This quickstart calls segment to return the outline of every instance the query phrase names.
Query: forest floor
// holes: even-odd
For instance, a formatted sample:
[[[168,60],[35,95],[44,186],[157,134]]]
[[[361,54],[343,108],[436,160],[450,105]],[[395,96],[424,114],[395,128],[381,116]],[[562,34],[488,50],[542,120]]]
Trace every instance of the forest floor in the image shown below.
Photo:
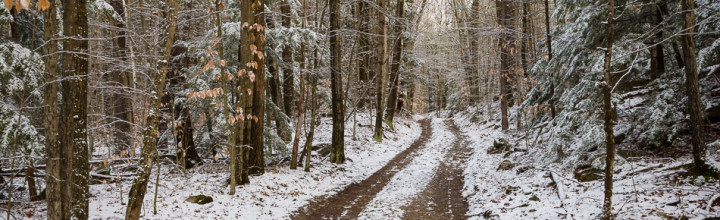
[[[576,178],[577,170],[568,169],[560,164],[543,162],[547,149],[543,145],[551,138],[543,135],[528,140],[527,134],[500,131],[498,120],[483,120],[481,116],[463,112],[447,118],[432,115],[401,117],[396,120],[394,131],[387,129],[382,143],[373,140],[372,116],[366,113],[358,114],[357,138],[352,138],[353,119],[348,121],[346,136],[346,164],[330,164],[326,158],[314,153],[311,172],[289,169],[286,163],[268,167],[264,175],[251,177],[250,185],[239,186],[236,196],[227,195],[227,166],[225,160],[209,161],[184,173],[163,164],[157,199],[157,214],[153,214],[153,199],[155,191],[155,177],[151,180],[143,208],[143,219],[494,219],[596,219],[602,206],[603,188],[602,172],[590,173],[596,178],[581,181]],[[629,157],[617,163],[614,180],[613,213],[620,219],[674,219],[678,218],[701,219],[720,215],[720,183],[716,179],[693,175],[686,171],[692,160],[685,154],[675,157]],[[91,219],[123,219],[131,180],[126,180],[108,184],[91,185],[90,212]],[[44,219],[45,201],[25,203],[15,208],[15,216]],[[316,143],[322,144],[330,142],[331,124],[330,118],[323,118],[317,132]],[[210,196],[215,200],[203,206],[184,201],[190,196],[200,194]],[[506,139],[511,147],[500,154],[489,151],[499,139]]]
[[[409,148],[399,154],[380,170],[363,181],[352,184],[337,194],[315,200],[291,218],[296,219],[455,219],[465,219],[465,214],[468,210],[468,205],[462,194],[463,185],[462,166],[468,156],[469,150],[459,130],[452,120],[436,119],[421,120],[422,134]]]
[[[237,187],[236,195],[232,196],[228,195],[228,170],[225,158],[206,160],[204,164],[184,172],[166,164],[162,166],[157,197],[157,214],[153,214],[153,202],[156,189],[155,178],[158,170],[154,168],[144,201],[141,219],[288,219],[293,212],[308,204],[311,199],[334,194],[351,184],[364,180],[381,168],[399,153],[408,148],[421,135],[421,127],[417,122],[423,116],[406,116],[396,117],[395,131],[386,130],[383,142],[379,143],[372,138],[373,128],[370,124],[375,118],[366,113],[358,113],[356,134],[357,138],[353,138],[353,117],[346,124],[345,150],[346,162],[338,165],[328,162],[326,158],[313,151],[311,172],[304,172],[302,166],[292,171],[287,163],[266,167],[266,174],[250,177],[250,184]],[[90,219],[124,219],[128,192],[133,180],[124,180],[106,184],[90,185]],[[36,202],[25,202],[13,208],[14,215],[22,218],[33,219],[45,219],[46,204],[43,200]],[[332,122],[330,118],[322,118],[317,128],[314,142],[316,146],[330,143],[331,137]],[[196,204],[185,201],[188,197],[201,194],[212,197],[214,201],[203,205]],[[299,143],[303,144],[305,135],[303,134]],[[21,184],[22,179],[17,178],[16,183]]]
[[[587,167],[588,172],[570,169],[557,162],[546,163],[547,143],[552,137],[545,134],[535,137],[522,132],[500,132],[500,120],[486,120],[481,116],[462,112],[452,118],[467,137],[468,144],[473,153],[467,163],[464,171],[465,185],[463,193],[470,205],[467,215],[469,219],[598,219],[602,205],[604,188],[602,170]],[[688,171],[692,161],[688,154],[678,154],[671,157],[647,156],[626,157],[617,161],[614,174],[613,203],[613,213],[617,219],[703,219],[720,216],[720,182],[714,178],[694,175]],[[487,151],[501,138],[506,139],[512,147],[509,151],[498,153]],[[578,180],[578,174],[586,175]]]

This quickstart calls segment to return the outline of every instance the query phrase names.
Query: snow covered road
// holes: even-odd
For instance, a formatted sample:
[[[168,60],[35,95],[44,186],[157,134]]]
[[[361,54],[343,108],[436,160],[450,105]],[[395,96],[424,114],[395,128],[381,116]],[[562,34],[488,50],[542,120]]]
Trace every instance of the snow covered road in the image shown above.
[[[463,219],[467,210],[467,204],[461,194],[463,185],[462,166],[467,150],[461,142],[458,129],[454,125],[452,121],[435,118],[422,121],[423,131],[420,138],[406,150],[399,154],[384,167],[364,181],[351,185],[339,193],[329,197],[315,199],[307,208],[299,211],[292,219],[398,219],[402,218],[411,219],[424,218]]]

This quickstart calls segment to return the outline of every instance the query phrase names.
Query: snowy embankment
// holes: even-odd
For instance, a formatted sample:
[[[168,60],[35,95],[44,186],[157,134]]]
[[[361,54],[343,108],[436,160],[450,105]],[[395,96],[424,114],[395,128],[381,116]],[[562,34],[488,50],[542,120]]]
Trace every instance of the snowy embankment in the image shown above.
[[[530,148],[525,147],[526,139],[504,134],[499,128],[499,121],[489,121],[485,123],[481,120],[473,122],[470,115],[455,116],[455,121],[469,140],[473,153],[467,164],[465,171],[465,186],[463,195],[467,197],[470,208],[468,215],[471,219],[596,219],[601,212],[604,185],[601,177],[594,181],[580,182],[574,178],[573,170],[563,169],[556,164],[544,165],[540,162],[546,149],[541,142]],[[687,217],[691,219],[698,219],[720,216],[720,206],[716,200],[720,195],[720,186],[717,180],[706,181],[704,177],[694,177],[686,174],[686,165],[692,162],[690,158],[686,156],[675,159],[669,158],[630,158],[625,162],[617,165],[614,177],[613,213],[617,219],[659,219]],[[488,154],[487,150],[499,138],[506,138],[516,150],[510,154]],[[513,165],[507,170],[498,169],[505,160]]]
[[[190,170],[184,176],[176,170],[170,170],[163,166],[160,179],[160,188],[157,201],[158,214],[153,214],[153,198],[155,191],[155,173],[153,173],[143,205],[142,219],[287,219],[292,212],[307,204],[309,200],[315,197],[333,194],[351,183],[363,180],[382,167],[397,154],[407,148],[421,134],[421,129],[416,119],[396,117],[395,131],[385,130],[386,137],[381,144],[372,139],[372,126],[357,126],[357,140],[352,140],[352,117],[346,126],[346,146],[345,153],[347,160],[345,164],[338,165],[328,162],[327,157],[320,159],[313,155],[311,172],[303,172],[302,164],[297,170],[290,170],[287,164],[267,167],[265,175],[250,177],[250,185],[238,186],[235,196],[228,195],[228,166],[223,162],[207,162],[201,166]],[[124,218],[130,181],[125,181],[121,184],[91,185],[90,212],[91,219],[120,219]],[[332,126],[330,118],[323,118],[322,123],[316,130],[315,143],[330,143]],[[204,205],[191,203],[184,201],[190,196],[201,194],[209,196],[215,201]],[[361,125],[371,121],[367,114],[358,114],[358,121]],[[44,204],[38,204],[37,209],[44,210]],[[44,218],[43,214],[34,217]]]
[[[456,138],[448,129],[444,119],[437,118],[433,118],[432,123],[433,132],[429,142],[421,149],[408,156],[414,159],[402,170],[396,173],[390,181],[375,197],[366,207],[364,211],[360,213],[359,219],[400,219],[403,215],[403,206],[407,205],[424,190],[433,177],[438,167],[443,160],[450,147],[449,145],[454,142]]]

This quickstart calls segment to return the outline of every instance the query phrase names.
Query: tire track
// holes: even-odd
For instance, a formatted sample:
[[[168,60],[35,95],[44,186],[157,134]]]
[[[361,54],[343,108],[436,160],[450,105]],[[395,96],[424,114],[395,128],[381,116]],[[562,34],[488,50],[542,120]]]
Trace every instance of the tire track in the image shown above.
[[[409,147],[397,155],[379,170],[366,179],[360,182],[350,184],[343,190],[331,196],[317,199],[311,202],[297,213],[290,218],[295,219],[356,219],[366,206],[384,187],[392,178],[398,172],[404,169],[412,160],[419,149],[425,147],[425,144],[432,135],[431,119],[425,119],[420,121],[422,129],[420,137]]]

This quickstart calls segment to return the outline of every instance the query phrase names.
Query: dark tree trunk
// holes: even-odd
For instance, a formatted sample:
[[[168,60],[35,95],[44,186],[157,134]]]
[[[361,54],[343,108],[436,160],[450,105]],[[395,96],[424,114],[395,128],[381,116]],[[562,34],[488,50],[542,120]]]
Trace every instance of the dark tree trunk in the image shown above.
[[[662,8],[667,7],[665,2],[658,2],[658,9],[656,10],[654,18],[652,24],[658,30],[654,37],[656,42],[652,42],[657,45],[650,48],[651,56],[651,62],[650,69],[651,79],[656,79],[662,75],[665,71],[664,50],[662,43],[660,43],[663,39],[663,28],[659,26],[662,25],[664,19],[663,10]]]
[[[61,124],[66,128],[61,130],[60,139],[63,155],[62,160],[61,175],[65,174],[65,181],[67,185],[62,194],[63,203],[69,205],[65,211],[69,211],[69,218],[78,219],[88,219],[89,173],[89,155],[87,141],[87,91],[88,83],[87,79],[88,69],[88,41],[84,39],[88,37],[88,24],[85,0],[68,0],[63,2],[63,35],[74,37],[63,39],[63,49],[71,53],[63,53],[63,77],[68,78],[62,81],[62,92],[63,102],[61,111],[62,119]]]
[[[508,0],[499,0],[498,5],[498,22],[502,28],[499,44],[501,55],[500,83],[501,97],[501,122],[502,130],[506,130],[509,128],[508,115],[508,109],[511,103],[511,97],[510,84],[513,72],[512,67],[514,63],[511,51],[514,50],[514,33],[513,31],[515,24],[514,16],[515,17],[513,1]]]
[[[284,110],[286,115],[291,116],[293,112],[293,106],[295,92],[294,87],[294,73],[292,67],[293,57],[292,48],[289,46],[283,47],[282,58],[283,59],[281,64],[283,72],[283,82]],[[290,28],[292,24],[292,20],[291,7],[290,2],[286,1],[282,1],[280,7],[282,15],[282,26],[286,28]]]
[[[114,87],[117,88],[113,95],[112,111],[116,121],[112,123],[114,128],[114,135],[116,148],[114,153],[118,154],[122,151],[129,149],[130,145],[131,135],[130,135],[132,115],[132,102],[127,94],[126,95],[125,89],[131,86],[131,75],[126,71],[118,71],[114,73],[112,78]],[[119,68],[124,68],[124,64],[127,59],[127,36],[124,30],[126,25],[122,21],[117,21],[116,25],[117,31],[117,36],[114,41],[115,45],[117,46],[115,54],[123,63]],[[125,13],[123,0],[113,0],[109,2],[117,14],[121,17],[125,18]]]
[[[359,90],[357,95],[360,96],[357,104],[357,108],[364,108],[370,96],[368,93],[371,87],[370,80],[374,75],[371,60],[371,55],[373,52],[369,35],[371,34],[370,23],[370,7],[366,1],[360,1],[358,4],[358,11],[359,29],[360,33],[358,35],[359,55],[358,74],[359,84],[360,82]]]
[[[392,129],[395,112],[397,111],[398,90],[400,74],[400,70],[403,54],[404,44],[403,46],[404,38],[403,33],[405,29],[406,23],[404,16],[404,0],[397,0],[396,16],[398,20],[395,28],[396,40],[393,51],[393,61],[391,65],[391,73],[389,83],[390,89],[387,100],[385,116],[386,122]]]
[[[330,28],[329,32],[330,36],[331,78],[332,113],[333,125],[330,162],[339,164],[345,162],[344,147],[344,136],[345,126],[344,122],[345,112],[343,104],[342,89],[342,62],[341,37],[339,31],[341,27],[340,14],[340,0],[329,0],[330,18]]]
[[[257,64],[257,69],[255,72],[255,80],[253,87],[252,111],[253,117],[252,122],[252,128],[250,134],[251,138],[250,139],[252,148],[249,157],[249,174],[263,174],[265,166],[264,157],[264,124],[265,84],[265,64],[264,60],[265,32],[264,25],[265,27],[264,10],[264,1],[260,0],[255,0],[255,22],[263,29],[256,29],[254,33],[255,37],[255,44],[257,48],[253,58]]]
[[[552,39],[550,29],[550,23],[549,4],[549,0],[544,0],[545,18],[546,40],[547,51],[548,50],[547,56],[547,60],[548,64],[552,61],[553,57],[552,48]],[[551,73],[550,80],[550,87],[549,102],[551,114],[551,118],[555,118],[556,114],[556,109],[554,103],[554,95],[555,91],[554,80],[554,74]]]
[[[685,63],[683,54],[678,45],[677,42],[673,42],[672,45],[673,50],[675,55],[675,58],[679,68],[683,68],[685,67]]]
[[[10,24],[10,36],[11,40],[18,41],[18,37],[17,18],[17,12],[15,8],[19,8],[18,7],[14,7],[9,9],[11,16],[13,19],[13,20]],[[18,4],[19,4],[19,2],[15,3]]]
[[[382,141],[383,135],[383,104],[382,100],[384,88],[383,85],[386,61],[386,52],[387,48],[386,43],[386,26],[385,11],[386,5],[385,0],[377,0],[377,5],[381,8],[377,14],[376,39],[377,43],[376,48],[377,53],[376,62],[375,88],[376,96],[376,109],[375,130],[374,137],[376,141]]]
[[[180,146],[177,148],[183,149],[177,153],[176,158],[184,158],[185,169],[189,169],[203,162],[199,155],[196,148],[193,138],[194,131],[192,119],[188,109],[181,105],[179,105],[178,110],[180,112],[177,118],[182,118],[182,122],[181,122],[179,127],[175,128],[178,130],[176,137]]]
[[[35,168],[31,166],[32,167],[28,167],[25,171],[25,177],[27,184],[29,197],[31,201],[38,201],[39,199],[37,191],[37,185],[36,185],[34,173],[35,173]]]
[[[48,220],[59,220],[68,218],[69,209],[63,204],[63,192],[67,190],[67,185],[63,183],[66,179],[66,176],[62,175],[63,165],[66,161],[63,153],[64,149],[63,145],[59,145],[58,134],[59,130],[58,107],[58,83],[54,81],[58,80],[58,56],[56,53],[58,50],[58,42],[54,40],[57,36],[58,29],[57,12],[57,6],[53,0],[50,7],[43,12],[44,21],[44,40],[48,43],[43,47],[45,70],[45,80],[49,84],[45,87],[44,100],[46,105],[45,110],[45,137],[47,162],[46,173],[46,192]]]
[[[694,169],[698,174],[708,174],[713,176],[717,176],[718,172],[717,168],[712,166],[706,162],[706,146],[704,129],[703,106],[700,96],[695,48],[694,36],[695,30],[695,8],[693,0],[682,0],[682,7],[684,22],[684,30],[682,36],[682,50],[685,63],[686,91],[688,97],[687,108],[690,118],[691,135]]]
[[[613,128],[614,126],[614,118],[611,93],[612,53],[614,38],[614,31],[615,25],[614,14],[615,16],[614,9],[615,5],[614,0],[609,0],[608,5],[608,21],[605,40],[604,75],[604,84],[602,85],[604,109],[604,125],[606,148],[606,152],[604,186],[604,197],[602,219],[613,219],[611,212],[612,210],[613,181],[615,152],[615,141]]]
[[[317,103],[317,80],[316,76],[310,77],[311,85],[311,112],[310,116],[311,118],[309,132],[308,132],[305,144],[305,149],[306,155],[304,171],[309,173],[310,169],[310,163],[312,148],[313,141],[315,129],[316,118],[318,117],[316,113],[317,113],[318,104]]]

